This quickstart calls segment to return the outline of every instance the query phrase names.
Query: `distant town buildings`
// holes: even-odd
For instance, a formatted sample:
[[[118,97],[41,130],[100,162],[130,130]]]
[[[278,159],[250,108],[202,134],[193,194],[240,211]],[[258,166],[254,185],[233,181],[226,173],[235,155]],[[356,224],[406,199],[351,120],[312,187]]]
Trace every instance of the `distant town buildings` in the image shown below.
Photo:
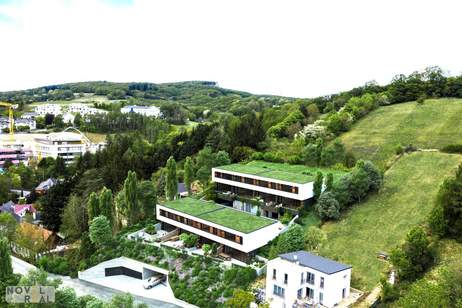
[[[159,108],[155,106],[143,106],[132,105],[128,106],[125,106],[120,109],[121,113],[135,113],[140,114],[146,116],[159,117],[161,112]]]
[[[108,112],[105,110],[99,109],[91,107],[88,105],[80,103],[74,103],[69,105],[67,111],[74,114],[79,114],[83,117],[89,115],[102,114]]]
[[[51,114],[56,116],[62,114],[62,110],[61,105],[57,104],[40,104],[34,108],[35,113],[41,116],[45,116],[47,114]]]
[[[12,162],[12,163],[16,165],[20,163],[24,163],[26,165],[28,164],[28,160],[31,155],[31,151],[29,150],[24,149],[6,148],[0,148],[0,167],[1,169],[7,160],[8,160]]]
[[[306,251],[298,251],[279,255],[279,257],[269,261],[267,265],[266,282],[266,299],[272,308],[295,307],[334,307],[350,296],[351,266],[346,265],[323,257],[312,254]]]

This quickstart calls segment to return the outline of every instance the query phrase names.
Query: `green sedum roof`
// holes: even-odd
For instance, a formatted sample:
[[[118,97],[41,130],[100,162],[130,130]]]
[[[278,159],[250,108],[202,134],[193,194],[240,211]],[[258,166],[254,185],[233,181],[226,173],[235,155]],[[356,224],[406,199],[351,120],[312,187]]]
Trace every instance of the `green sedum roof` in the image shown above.
[[[235,230],[244,233],[250,233],[267,226],[276,223],[277,221],[268,218],[256,216],[245,212],[233,209],[229,207],[217,204],[213,202],[200,200],[187,197],[165,202],[160,205],[207,221]]]
[[[313,182],[317,172],[320,171],[325,175],[328,173],[333,173],[335,181],[346,172],[334,169],[310,167],[303,165],[294,165],[282,163],[276,163],[261,161],[252,161],[246,164],[239,164],[239,163],[217,167],[217,169],[264,177],[271,179],[301,184]]]

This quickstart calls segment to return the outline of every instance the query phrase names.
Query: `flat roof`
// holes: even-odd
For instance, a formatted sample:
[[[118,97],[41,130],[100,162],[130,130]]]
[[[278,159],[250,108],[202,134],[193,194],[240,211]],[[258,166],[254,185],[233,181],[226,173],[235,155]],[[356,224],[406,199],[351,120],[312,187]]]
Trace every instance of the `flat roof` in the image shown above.
[[[252,175],[288,182],[303,184],[309,183],[314,181],[317,172],[320,171],[325,175],[331,172],[334,176],[334,180],[338,179],[341,175],[345,174],[345,172],[340,170],[325,168],[310,167],[303,165],[294,165],[283,163],[277,163],[262,161],[252,161],[244,165],[239,163],[216,167],[216,169]]]
[[[211,201],[206,201],[187,197],[165,202],[160,205],[213,223],[238,231],[244,233],[250,233],[262,228],[276,223],[277,221],[268,218],[257,216],[225,206],[217,204]]]
[[[299,262],[300,265],[308,267],[319,271],[328,274],[333,274],[351,268],[351,266],[340,263],[333,260],[329,259],[316,255],[310,253],[306,251],[298,251],[279,255],[282,259],[292,262]]]

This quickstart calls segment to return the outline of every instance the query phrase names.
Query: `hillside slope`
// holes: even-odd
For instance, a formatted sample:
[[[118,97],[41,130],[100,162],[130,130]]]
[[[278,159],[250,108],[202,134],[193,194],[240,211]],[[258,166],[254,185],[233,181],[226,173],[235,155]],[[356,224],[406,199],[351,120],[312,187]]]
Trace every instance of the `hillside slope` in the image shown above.
[[[389,252],[404,240],[405,236],[411,228],[423,222],[433,207],[433,203],[440,184],[461,161],[462,156],[432,152],[417,152],[405,155],[386,172],[384,180],[384,185],[380,192],[354,207],[342,218],[336,222],[324,224],[322,228],[327,234],[327,241],[320,253],[329,257],[336,258],[353,266],[354,276],[360,280],[360,287],[368,291],[379,282],[380,275],[386,263],[377,259],[377,254],[382,251]]]
[[[387,161],[394,153],[398,144],[404,145],[412,144],[422,148],[441,148],[447,145],[462,142],[462,99],[427,99],[423,105],[418,105],[414,102],[405,103],[382,107],[374,111],[354,125],[350,131],[342,135],[341,139],[348,149],[352,150],[356,157],[371,160],[383,168]]]

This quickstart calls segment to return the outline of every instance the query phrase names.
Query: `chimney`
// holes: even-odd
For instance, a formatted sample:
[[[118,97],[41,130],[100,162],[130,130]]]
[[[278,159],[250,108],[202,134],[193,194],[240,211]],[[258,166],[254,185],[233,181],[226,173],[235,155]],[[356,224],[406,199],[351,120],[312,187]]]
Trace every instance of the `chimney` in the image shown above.
[[[295,253],[293,256],[293,258],[294,260],[297,265],[299,265],[298,257]]]

